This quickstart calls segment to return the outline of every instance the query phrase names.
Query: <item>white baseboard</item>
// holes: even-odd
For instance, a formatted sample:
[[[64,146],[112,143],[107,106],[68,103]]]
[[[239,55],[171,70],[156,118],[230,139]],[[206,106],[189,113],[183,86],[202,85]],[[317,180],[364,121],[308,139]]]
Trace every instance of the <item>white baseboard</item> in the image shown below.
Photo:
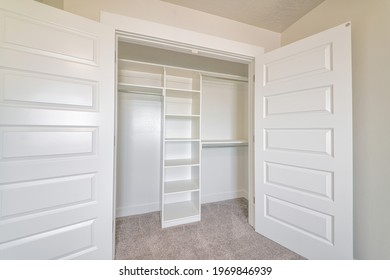
[[[116,210],[116,217],[121,217],[135,215],[148,213],[152,212],[161,211],[161,207],[160,203],[149,203],[151,204],[133,205],[134,206],[118,207]],[[237,192],[215,193],[217,194],[206,195],[202,196],[201,200],[201,204],[221,201],[238,198],[242,197],[248,199],[248,195],[247,191],[242,190]]]
[[[240,198],[242,197],[248,199],[248,195],[247,191],[241,190],[242,191],[233,192],[219,193],[208,195],[202,195],[201,201],[203,205],[205,203],[209,203],[227,200],[231,199]]]
[[[148,213],[153,212],[160,211],[161,209],[160,203],[149,203],[151,204],[134,205],[132,206],[120,207],[116,209],[116,217],[121,217],[135,215]]]

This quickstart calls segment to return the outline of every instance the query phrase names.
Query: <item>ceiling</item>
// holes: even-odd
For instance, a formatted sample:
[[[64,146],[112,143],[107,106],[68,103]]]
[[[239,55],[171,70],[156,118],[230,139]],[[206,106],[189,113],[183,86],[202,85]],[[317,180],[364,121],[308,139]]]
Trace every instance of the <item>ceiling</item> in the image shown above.
[[[321,4],[325,0],[161,0],[163,1],[212,14],[255,26],[280,33],[283,31],[311,10]]]

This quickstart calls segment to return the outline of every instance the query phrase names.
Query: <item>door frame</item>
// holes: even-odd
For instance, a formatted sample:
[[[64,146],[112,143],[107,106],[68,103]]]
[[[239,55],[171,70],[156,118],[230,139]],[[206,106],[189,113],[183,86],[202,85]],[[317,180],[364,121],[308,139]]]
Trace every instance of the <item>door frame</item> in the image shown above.
[[[256,59],[264,54],[264,48],[257,46],[243,43],[201,33],[157,23],[102,11],[101,14],[101,23],[113,27],[116,32],[116,45],[119,39],[124,42],[133,43],[185,53],[194,54],[201,56],[242,63],[248,65],[248,222],[254,229],[255,225],[255,214],[254,199],[255,195],[254,172],[254,119],[255,73],[261,73],[260,69],[256,69]],[[114,184],[114,199],[115,197],[116,187]],[[261,81],[262,77],[257,80]]]

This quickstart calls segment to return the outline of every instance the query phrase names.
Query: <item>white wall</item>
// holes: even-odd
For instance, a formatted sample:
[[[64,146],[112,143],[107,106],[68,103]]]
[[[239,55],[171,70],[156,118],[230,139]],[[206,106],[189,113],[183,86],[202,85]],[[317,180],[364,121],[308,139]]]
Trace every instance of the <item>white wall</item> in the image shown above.
[[[248,140],[248,92],[247,83],[228,80],[218,79],[207,77],[203,77],[202,90],[202,104],[201,127],[203,140]],[[248,147],[203,147],[202,152],[202,203],[205,203],[230,199],[240,197],[248,198]]]
[[[297,40],[348,21],[352,21],[353,76],[354,134],[354,243],[355,259],[390,259],[390,130],[389,126],[390,120],[390,85],[389,80],[390,68],[390,0],[327,0],[282,33],[282,44],[284,45]]]
[[[161,163],[161,140],[162,142],[161,127],[162,99],[158,96],[125,93],[118,96],[118,118],[117,149],[117,159],[116,166],[117,170],[116,179],[116,205],[117,209],[116,213],[118,217],[144,213],[156,211],[160,211],[161,191],[160,185]]]
[[[209,14],[157,0],[64,0],[64,10],[95,20],[99,21],[100,17],[100,11],[104,11],[108,12],[141,19],[181,28],[246,43],[264,47],[266,51],[276,48],[280,46],[280,33],[270,31]]]
[[[248,199],[248,147],[214,147],[212,148],[202,148],[202,163],[201,167],[202,173],[201,197],[202,204],[207,203],[226,200],[236,198],[243,197]]]

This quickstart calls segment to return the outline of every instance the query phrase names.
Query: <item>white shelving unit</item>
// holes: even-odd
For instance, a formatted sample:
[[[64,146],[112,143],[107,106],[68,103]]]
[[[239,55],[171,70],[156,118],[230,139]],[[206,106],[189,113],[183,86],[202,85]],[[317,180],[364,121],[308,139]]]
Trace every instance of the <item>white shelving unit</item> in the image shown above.
[[[157,200],[152,203],[145,199],[149,192],[139,188],[146,180],[140,180],[133,184],[131,194],[143,196],[138,205],[134,202],[134,208],[152,211],[161,210],[161,226],[164,228],[194,222],[201,220],[201,201],[209,202],[243,196],[243,192],[247,187],[247,168],[246,164],[248,149],[248,118],[247,80],[242,77],[141,62],[124,59],[118,59],[118,90],[123,96],[131,92],[135,96],[147,96],[158,101],[158,97],[149,95],[161,96],[160,118],[148,121],[148,117],[151,112],[146,109],[139,110],[137,114],[142,118],[144,125],[140,133],[149,133],[148,128],[157,125],[161,128],[160,141],[161,145],[153,150],[159,151],[148,158],[160,159],[160,165],[158,171],[147,169],[157,161],[144,161],[140,167],[143,171],[141,177],[149,174],[155,178],[159,178],[161,197],[160,204]],[[130,122],[133,127],[137,127],[140,123],[136,121]],[[141,97],[141,104],[146,104],[145,97]],[[155,184],[148,189],[158,189]],[[132,147],[132,152],[137,151],[136,147]],[[140,140],[138,144],[145,148]],[[207,187],[202,192],[202,185]]]
[[[183,69],[167,67],[165,71],[164,125],[164,152],[162,190],[163,190],[161,219],[163,228],[192,222],[199,221],[201,217],[200,196],[200,192],[201,138],[201,77],[200,72]]]
[[[134,61],[125,59],[118,59],[118,91],[123,94],[132,93],[163,96],[162,123],[162,133],[161,186],[162,190],[161,209],[161,222],[163,228],[191,222],[199,221],[201,216],[200,195],[201,135],[201,74],[197,71]]]

